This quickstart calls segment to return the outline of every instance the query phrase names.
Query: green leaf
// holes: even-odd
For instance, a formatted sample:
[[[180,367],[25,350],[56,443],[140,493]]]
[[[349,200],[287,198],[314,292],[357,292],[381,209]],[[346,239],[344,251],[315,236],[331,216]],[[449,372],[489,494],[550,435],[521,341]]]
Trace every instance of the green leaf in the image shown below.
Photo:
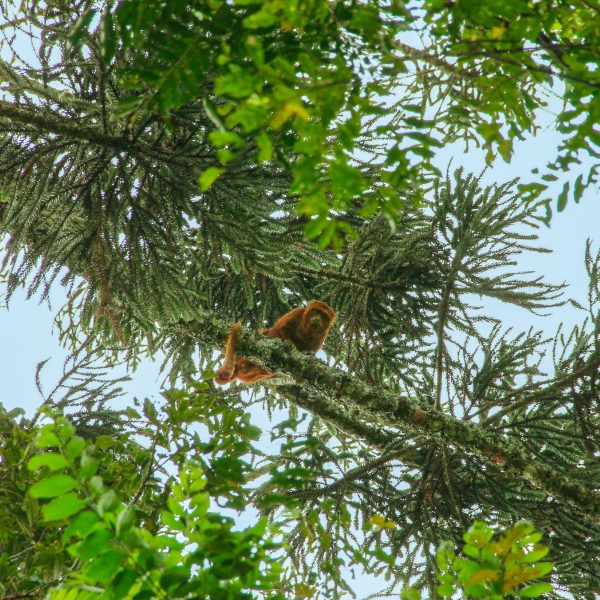
[[[116,519],[115,528],[116,535],[119,536],[124,533],[131,529],[134,523],[135,519],[135,514],[133,510],[128,507],[124,507],[118,514]]]
[[[401,591],[401,600],[419,600],[421,599],[421,595],[419,591],[413,588],[406,588]]]
[[[68,462],[63,455],[56,453],[46,453],[33,456],[28,462],[27,466],[30,471],[34,471],[41,467],[47,467],[51,472],[61,470],[68,466]]]
[[[96,513],[88,510],[86,510],[77,515],[68,525],[63,534],[63,541],[68,541],[72,536],[77,535],[82,538],[85,538],[90,533],[92,529],[100,520],[100,519]]]
[[[105,450],[114,446],[115,444],[115,440],[111,436],[107,435],[100,435],[96,438],[94,446],[100,450]]]
[[[440,545],[437,552],[436,556],[437,566],[440,571],[445,571],[448,567],[448,559],[453,556],[453,548],[451,542],[447,541],[443,541]]]
[[[173,586],[182,584],[189,580],[190,574],[190,569],[182,566],[173,566],[165,569],[160,578],[160,584],[164,591],[168,591]]]
[[[60,445],[60,441],[56,434],[51,430],[51,426],[44,426],[41,430],[37,438],[36,437],[35,445],[40,448],[59,447]]]
[[[219,76],[215,80],[215,93],[220,96],[227,96],[232,98],[241,99],[246,98],[259,89],[261,82],[256,76],[236,66],[230,66],[231,73]]]
[[[536,571],[536,578],[542,577],[550,573],[554,566],[554,562],[539,562],[532,566]]]
[[[20,416],[22,416],[26,414],[25,410],[19,407],[16,407],[6,413],[7,416],[11,419],[15,419]]]
[[[533,584],[526,587],[521,590],[518,595],[525,598],[536,598],[545,593],[552,592],[553,589],[551,584],[546,582],[540,582]]]
[[[87,480],[96,474],[98,466],[97,461],[93,458],[86,452],[82,455],[81,460],[81,467],[80,474],[83,479]]]
[[[262,10],[247,17],[243,20],[243,24],[245,28],[249,29],[266,28],[270,28],[278,22],[277,16],[272,13],[266,10]]]
[[[139,109],[142,105],[144,101],[144,97],[140,95],[141,96],[130,96],[122,99],[118,101],[114,110],[115,117],[122,118],[127,116]]]
[[[198,180],[200,191],[203,192],[207,191],[215,182],[218,178],[226,169],[215,167],[210,167],[201,174]]]
[[[273,153],[273,146],[271,141],[269,137],[266,132],[262,131],[257,137],[257,140],[256,140],[259,151],[258,158],[259,162],[267,162],[271,160]]]
[[[381,22],[378,7],[369,4],[361,6],[355,6],[350,24],[350,28],[368,35],[373,35],[377,33],[381,26]]]
[[[463,536],[463,538],[467,544],[470,544],[478,548],[483,548],[493,538],[493,530],[481,521],[475,521],[473,524]]]
[[[451,583],[446,583],[436,587],[438,593],[441,597],[448,598],[452,597],[454,593],[454,587]]]
[[[312,219],[306,226],[305,229],[305,234],[308,239],[313,239],[318,236],[324,228],[326,224],[326,219],[321,217]]]
[[[114,490],[110,489],[103,493],[99,500],[97,504],[97,509],[102,516],[106,511],[110,511],[115,508],[118,502],[117,496]]]
[[[113,535],[104,523],[100,525],[105,528],[95,530],[88,536],[76,548],[76,553],[82,561],[88,561],[93,559],[107,550],[112,543]]]
[[[479,549],[469,544],[465,544],[463,547],[463,551],[466,555],[476,559],[479,558],[480,553]]]
[[[549,551],[549,547],[542,544],[536,544],[533,550],[527,553],[521,560],[526,563],[532,563],[540,560],[546,556]]]
[[[42,513],[45,521],[53,521],[65,518],[77,513],[87,505],[86,501],[82,500],[74,493],[69,493],[59,498],[57,498],[42,507]]]
[[[211,132],[208,136],[209,141],[215,146],[219,148],[229,145],[233,145],[234,147],[238,148],[244,145],[244,141],[240,136],[233,132],[225,130],[221,131],[215,131]]]
[[[235,159],[236,155],[233,151],[227,148],[223,148],[218,150],[216,154],[218,159],[221,164],[225,165]]]
[[[77,487],[78,483],[74,478],[68,475],[58,474],[33,484],[29,489],[29,493],[36,498],[52,498],[63,494]]]
[[[83,450],[85,446],[85,441],[80,436],[76,436],[71,438],[67,444],[65,451],[65,453],[69,459],[73,459],[79,456]]]
[[[55,425],[56,431],[60,438],[66,441],[73,436],[75,432],[75,428],[69,421],[69,420],[63,417],[57,417]]]
[[[128,568],[123,570],[116,575],[112,584],[112,592],[114,600],[120,600],[126,597],[133,584],[137,580],[138,576],[137,572],[132,569]]]
[[[119,569],[119,567],[125,555],[123,552],[112,549],[93,559],[93,561],[84,566],[82,572],[87,583],[93,584],[102,583],[108,583],[113,577]]]

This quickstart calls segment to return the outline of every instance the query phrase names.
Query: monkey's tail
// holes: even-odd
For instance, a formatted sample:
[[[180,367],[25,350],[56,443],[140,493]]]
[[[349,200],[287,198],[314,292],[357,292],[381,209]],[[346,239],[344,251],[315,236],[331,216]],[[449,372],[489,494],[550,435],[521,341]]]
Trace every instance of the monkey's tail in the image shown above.
[[[223,365],[215,372],[215,383],[221,385],[233,381],[236,377],[235,368],[236,348],[241,328],[241,323],[234,324],[228,336],[226,345],[224,361]]]

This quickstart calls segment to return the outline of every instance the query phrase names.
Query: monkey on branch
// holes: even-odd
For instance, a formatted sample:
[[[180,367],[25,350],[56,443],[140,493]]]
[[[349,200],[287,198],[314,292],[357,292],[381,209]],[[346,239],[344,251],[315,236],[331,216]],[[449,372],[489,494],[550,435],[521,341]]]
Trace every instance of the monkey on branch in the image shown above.
[[[311,300],[306,307],[295,308],[278,319],[272,327],[259,331],[263,336],[270,338],[279,338],[288,344],[303,352],[316,353],[322,346],[335,319],[335,313],[331,307],[325,303],[317,300]],[[236,356],[236,347],[242,325],[238,323],[232,327],[227,340],[224,363],[215,373],[215,383],[222,385],[237,380],[249,384],[273,377],[276,373],[268,370],[242,357]]]

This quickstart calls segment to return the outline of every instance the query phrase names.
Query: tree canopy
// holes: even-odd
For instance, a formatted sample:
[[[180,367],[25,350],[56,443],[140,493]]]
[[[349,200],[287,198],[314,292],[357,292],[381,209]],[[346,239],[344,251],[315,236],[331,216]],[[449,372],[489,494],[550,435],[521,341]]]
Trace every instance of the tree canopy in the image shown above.
[[[44,298],[57,283],[66,287],[69,300],[57,316],[62,341],[74,354],[64,378],[34,417],[0,411],[0,566],[3,597],[40,597],[75,571],[71,561],[95,558],[88,535],[125,543],[89,571],[97,597],[125,571],[121,599],[139,591],[127,552],[141,552],[154,582],[197,582],[180,597],[194,597],[206,582],[233,595],[267,589],[285,571],[281,590],[289,596],[341,597],[352,591],[352,570],[386,577],[391,591],[412,584],[437,598],[436,549],[445,538],[457,544],[474,519],[503,527],[527,518],[543,533],[556,566],[551,582],[587,600],[600,588],[600,535],[598,373],[600,362],[600,257],[587,245],[588,297],[576,299],[583,321],[570,332],[513,331],[478,304],[490,298],[555,318],[563,301],[561,286],[517,267],[524,252],[540,252],[536,230],[548,219],[545,181],[567,172],[557,208],[595,182],[596,168],[571,180],[571,167],[586,153],[597,156],[599,16],[592,2],[329,2],[121,1],[4,4],[0,58],[0,227],[4,237],[3,270],[8,298],[19,285]],[[535,130],[548,93],[557,94],[569,107],[557,117],[565,142],[541,179],[484,186],[479,176],[459,170],[442,173],[431,164],[436,148],[460,138],[482,146],[490,160],[510,158],[513,141]],[[255,331],[315,297],[333,306],[338,320],[324,347],[327,360],[307,356]],[[99,376],[99,366],[123,360],[131,368],[156,353],[163,356],[171,389],[160,403],[134,402],[123,412],[111,407],[118,383]],[[244,324],[238,351],[280,374],[253,388],[217,388],[210,379],[232,322]],[[266,519],[241,533],[205,506],[210,496],[226,510],[252,508]],[[181,548],[158,549],[161,531],[180,531],[201,547],[188,561]],[[249,568],[239,580],[214,551],[214,537],[227,540],[227,555]],[[44,414],[56,419],[39,434]],[[207,530],[196,530],[193,519],[206,519]]]

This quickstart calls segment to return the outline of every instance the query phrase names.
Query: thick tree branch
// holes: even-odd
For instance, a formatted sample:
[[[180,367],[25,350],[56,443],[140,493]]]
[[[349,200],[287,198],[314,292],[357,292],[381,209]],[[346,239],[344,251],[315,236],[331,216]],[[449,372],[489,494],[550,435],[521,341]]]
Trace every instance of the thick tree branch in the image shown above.
[[[0,99],[0,123],[5,119],[12,123],[22,125],[24,133],[46,137],[50,134],[62,136],[67,140],[84,142],[116,152],[125,152],[135,157],[165,161],[175,165],[200,171],[197,157],[190,159],[174,156],[171,151],[161,151],[160,147],[144,143],[140,140],[130,140],[124,135],[116,135],[104,133],[100,127],[92,127],[84,125],[83,121],[61,116],[49,111],[31,107],[23,107]]]
[[[424,411],[410,399],[402,397],[382,386],[371,386],[351,374],[328,366],[321,361],[290,348],[277,340],[268,340],[255,333],[243,331],[239,341],[239,353],[256,361],[273,370],[293,376],[301,385],[281,385],[279,390],[292,401],[318,415],[330,420],[342,429],[381,449],[393,449],[398,430],[412,432],[413,436],[425,434],[442,447],[454,447],[474,456],[496,468],[501,468],[524,487],[542,491],[549,496],[561,499],[596,523],[600,523],[600,493],[588,488],[551,468],[539,463],[520,443],[484,429],[479,425],[456,419],[434,409]],[[228,329],[208,310],[204,318],[191,322],[177,324],[177,329],[214,346],[224,344]]]

